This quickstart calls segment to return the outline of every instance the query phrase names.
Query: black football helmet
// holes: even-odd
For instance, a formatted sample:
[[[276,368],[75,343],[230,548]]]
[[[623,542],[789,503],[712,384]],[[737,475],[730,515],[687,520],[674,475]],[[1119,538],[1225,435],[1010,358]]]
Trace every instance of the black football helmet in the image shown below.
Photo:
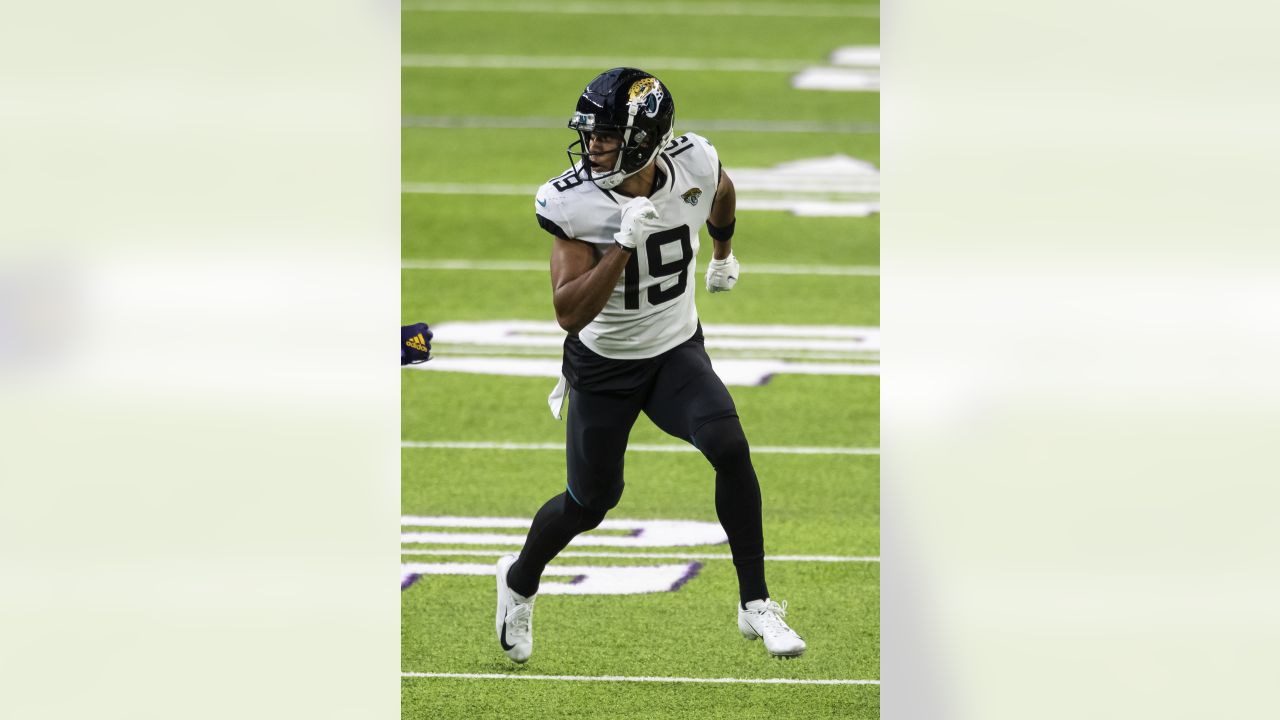
[[[579,178],[590,180],[605,190],[615,187],[627,177],[641,170],[653,162],[661,148],[671,140],[674,122],[674,102],[668,89],[654,76],[639,69],[620,67],[602,73],[590,82],[578,100],[577,109],[567,126],[579,133],[579,140],[569,146],[568,155]],[[608,133],[616,135],[622,143],[612,169],[602,171],[591,167],[590,138],[593,133]]]

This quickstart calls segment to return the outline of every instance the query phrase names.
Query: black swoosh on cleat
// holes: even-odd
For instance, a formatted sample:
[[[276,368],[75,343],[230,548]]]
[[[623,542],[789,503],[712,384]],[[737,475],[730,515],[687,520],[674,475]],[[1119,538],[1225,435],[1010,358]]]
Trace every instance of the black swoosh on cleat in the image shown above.
[[[504,651],[509,651],[515,647],[514,645],[509,645],[506,640],[506,632],[507,628],[504,620],[500,637],[500,643]]]

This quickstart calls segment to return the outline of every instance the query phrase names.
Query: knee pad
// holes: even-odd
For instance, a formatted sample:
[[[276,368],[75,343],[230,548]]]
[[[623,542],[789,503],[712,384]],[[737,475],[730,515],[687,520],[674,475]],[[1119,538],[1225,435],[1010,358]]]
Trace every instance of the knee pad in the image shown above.
[[[564,494],[564,506],[565,514],[576,519],[579,527],[579,532],[584,532],[598,527],[610,509],[615,506],[620,498],[620,490],[608,506],[602,508],[598,506],[586,507],[578,504],[568,493]]]
[[[580,526],[583,532],[594,529],[600,525],[606,515],[606,511],[602,511],[592,510],[584,508]]]
[[[749,446],[738,417],[730,416],[705,423],[695,433],[693,439],[695,445],[715,468],[725,466],[749,461]]]

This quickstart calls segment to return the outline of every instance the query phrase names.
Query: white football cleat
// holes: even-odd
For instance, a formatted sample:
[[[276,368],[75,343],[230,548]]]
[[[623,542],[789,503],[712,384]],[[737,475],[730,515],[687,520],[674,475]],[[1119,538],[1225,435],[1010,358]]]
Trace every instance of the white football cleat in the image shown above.
[[[745,611],[739,604],[738,611],[738,625],[742,635],[748,639],[762,638],[767,652],[776,657],[795,657],[801,655],[806,649],[806,642],[783,621],[787,605],[785,600],[780,606],[777,602],[767,599],[748,602]]]
[[[518,663],[525,663],[532,654],[532,615],[535,597],[531,596],[525,601],[518,600],[516,595],[507,584],[506,578],[509,569],[516,559],[516,555],[505,555],[497,561],[496,572],[497,602],[495,624],[496,632],[502,649],[509,658]]]

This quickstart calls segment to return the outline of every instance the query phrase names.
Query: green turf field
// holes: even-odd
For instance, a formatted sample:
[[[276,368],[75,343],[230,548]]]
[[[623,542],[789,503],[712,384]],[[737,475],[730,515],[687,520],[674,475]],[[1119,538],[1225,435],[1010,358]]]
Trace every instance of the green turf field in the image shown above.
[[[668,545],[652,546],[657,521],[682,519],[714,533],[713,469],[642,416],[631,435],[625,494],[593,538],[608,545],[575,544],[550,567],[536,606],[534,656],[522,667],[506,660],[493,634],[495,560],[518,549],[527,522],[544,500],[564,490],[563,423],[552,418],[545,400],[556,381],[541,369],[558,359],[547,266],[550,237],[533,222],[533,188],[568,167],[564,149],[575,136],[563,127],[586,80],[611,66],[629,64],[653,71],[676,100],[676,133],[695,131],[714,142],[731,177],[769,176],[779,164],[842,155],[879,166],[879,93],[793,89],[791,79],[808,66],[827,66],[836,47],[879,45],[876,3],[689,0],[611,16],[608,4],[522,0],[406,1],[403,7],[402,321],[427,321],[437,332],[434,361],[402,372],[402,717],[407,718],[879,718],[879,191],[836,184],[802,194],[740,182],[736,251],[743,277],[732,293],[706,294],[701,281],[712,243],[704,236],[698,260],[697,303],[717,369],[729,384],[751,444],[763,495],[768,582],[775,599],[789,601],[788,621],[809,643],[805,656],[783,662],[740,636],[735,623],[736,581],[726,544],[676,534]],[[748,209],[750,201],[857,203],[870,195],[878,203],[871,213]],[[527,346],[467,333],[506,322],[524,321]],[[473,372],[490,360],[505,370]],[[795,330],[797,345],[777,341]]]

